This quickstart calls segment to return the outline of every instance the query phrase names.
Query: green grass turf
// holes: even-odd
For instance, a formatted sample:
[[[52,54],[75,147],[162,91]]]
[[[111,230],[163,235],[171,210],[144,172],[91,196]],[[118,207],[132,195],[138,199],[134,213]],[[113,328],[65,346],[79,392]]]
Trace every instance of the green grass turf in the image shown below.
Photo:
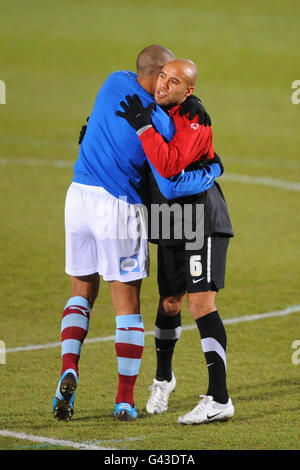
[[[59,341],[61,313],[70,292],[69,281],[64,273],[64,238],[63,215],[65,194],[72,177],[72,167],[56,168],[47,163],[59,159],[73,163],[78,153],[77,139],[80,128],[91,110],[96,93],[107,74],[118,69],[134,69],[136,54],[147,44],[160,43],[170,47],[178,56],[192,58],[199,67],[199,79],[196,91],[212,116],[215,148],[223,157],[226,173],[267,177],[299,183],[299,106],[291,104],[291,83],[299,77],[298,19],[299,3],[295,1],[214,2],[210,4],[192,1],[186,6],[178,1],[154,2],[34,1],[0,1],[1,22],[0,79],[7,83],[7,105],[0,105],[0,208],[1,220],[0,243],[0,337],[8,348]],[[58,423],[52,418],[50,408],[60,369],[60,348],[7,354],[6,365],[0,364],[0,429],[125,449],[299,449],[299,367],[291,363],[292,342],[299,338],[299,313],[288,316],[228,326],[228,386],[236,407],[236,414],[231,422],[200,427],[183,427],[176,424],[177,416],[196,405],[199,394],[206,392],[207,378],[197,331],[183,332],[173,357],[178,386],[166,415],[149,417],[144,410],[154,372],[153,336],[147,336],[141,371],[136,388],[136,400],[141,419],[134,423],[120,423],[111,418],[116,387],[116,362],[113,342],[84,345],[80,366],[80,384],[76,398],[76,412],[70,424]],[[226,287],[218,296],[218,307],[223,319],[276,310],[300,303],[299,284],[299,191],[221,180],[232,218],[235,234],[229,248]],[[102,282],[100,297],[93,310],[89,338],[114,334],[115,321],[107,284]],[[155,246],[151,246],[151,277],[144,282],[142,293],[142,309],[146,332],[153,329],[157,303]],[[0,449],[56,449],[61,447],[0,437]],[[185,306],[183,312],[183,325],[193,324]],[[34,166],[23,162],[27,159],[34,159]]]
[[[133,423],[119,423],[112,416],[113,407],[112,392],[116,386],[116,380],[113,342],[85,345],[82,352],[80,376],[80,385],[77,391],[75,413],[70,423],[57,423],[49,412],[51,393],[55,388],[59,358],[59,348],[40,352],[12,353],[2,375],[1,386],[8,392],[13,390],[13,399],[10,393],[3,393],[0,416],[1,428],[17,430],[30,434],[90,443],[121,449],[211,450],[216,449],[299,449],[297,425],[299,421],[299,373],[297,367],[291,363],[291,344],[295,336],[295,329],[300,328],[300,317],[296,314],[290,317],[267,319],[245,324],[227,325],[227,332],[229,341],[228,356],[228,383],[230,392],[236,408],[236,414],[230,422],[198,426],[182,426],[177,423],[177,417],[198,403],[199,395],[206,392],[207,378],[197,330],[183,331],[174,358],[174,370],[177,376],[178,384],[175,393],[171,395],[168,413],[160,416],[148,416],[145,410],[145,404],[148,397],[148,387],[151,383],[154,371],[153,336],[147,336],[144,357],[135,393],[139,419]],[[14,449],[32,448],[34,444],[0,438],[2,446],[6,444]],[[32,399],[38,391],[38,400]],[[40,371],[41,364],[46,367]]]

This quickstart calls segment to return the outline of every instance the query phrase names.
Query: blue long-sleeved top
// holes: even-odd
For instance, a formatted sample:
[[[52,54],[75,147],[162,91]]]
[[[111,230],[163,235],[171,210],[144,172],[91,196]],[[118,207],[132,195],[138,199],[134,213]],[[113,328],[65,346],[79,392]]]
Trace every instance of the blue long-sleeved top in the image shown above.
[[[162,177],[151,163],[149,162],[153,174],[158,185],[160,191],[166,199],[172,199],[193,195],[207,190],[214,185],[215,179],[221,175],[221,170],[218,163],[214,163],[205,167],[206,168],[185,172],[183,171],[178,175],[169,179]]]
[[[153,97],[138,83],[136,73],[128,71],[119,71],[111,74],[104,83],[98,93],[88,123],[84,138],[80,146],[79,155],[74,167],[74,174],[73,181],[83,184],[102,187],[116,198],[125,197],[129,203],[143,203],[143,193],[145,189],[144,181],[148,167],[146,157],[141,143],[134,129],[128,124],[126,120],[116,115],[116,111],[122,109],[120,103],[128,95],[138,94],[144,106],[148,106],[153,101]],[[167,140],[171,140],[175,131],[174,121],[158,106],[152,114],[153,122],[157,129]]]

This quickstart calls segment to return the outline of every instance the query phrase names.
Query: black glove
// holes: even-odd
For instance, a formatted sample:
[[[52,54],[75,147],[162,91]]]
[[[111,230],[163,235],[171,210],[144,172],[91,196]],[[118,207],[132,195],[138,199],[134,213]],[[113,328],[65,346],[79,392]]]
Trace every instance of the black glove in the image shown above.
[[[119,116],[126,119],[129,124],[137,131],[143,127],[153,124],[151,122],[151,115],[153,110],[157,108],[154,102],[150,103],[146,109],[141,102],[139,97],[136,94],[132,97],[128,95],[126,97],[128,104],[123,101],[120,102],[120,104],[123,108],[125,112],[118,111],[115,113]]]
[[[188,115],[189,120],[193,120],[196,114],[199,116],[199,124],[203,124],[205,126],[211,126],[211,120],[209,115],[206,111],[204,107],[201,102],[201,100],[194,95],[191,95],[186,98],[186,100],[181,104],[180,108],[180,112],[179,110],[181,116],[189,113],[189,117]]]
[[[88,125],[83,125],[80,132],[78,143],[80,145],[83,139],[86,132],[87,126]],[[89,118],[88,116],[87,119],[87,123],[89,119]]]
[[[212,159],[207,160],[207,164],[212,165],[210,164],[217,163],[218,163],[220,167],[221,171],[221,175],[223,174],[224,170],[224,168],[220,157],[215,153],[214,154],[214,158]]]

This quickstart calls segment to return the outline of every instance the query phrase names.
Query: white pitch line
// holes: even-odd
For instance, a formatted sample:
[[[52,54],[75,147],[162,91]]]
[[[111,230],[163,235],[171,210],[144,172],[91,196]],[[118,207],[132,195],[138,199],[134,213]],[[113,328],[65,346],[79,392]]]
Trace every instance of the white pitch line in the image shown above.
[[[266,318],[290,315],[290,314],[300,312],[300,305],[295,305],[286,308],[282,310],[266,312],[267,313],[247,315],[239,317],[224,319],[223,323],[228,325],[259,320]],[[22,346],[13,348],[7,348],[5,352],[8,353],[26,351],[40,350],[59,347],[61,346],[61,342],[55,342],[53,343],[43,344]],[[88,344],[102,342],[111,341],[115,340],[115,335],[112,335],[104,337],[87,338],[84,342],[84,344]],[[182,331],[189,331],[195,329],[197,325],[191,324],[193,325],[186,325],[182,326]],[[145,334],[146,336],[150,335],[153,336],[155,331],[146,331]]]
[[[234,174],[225,172],[221,179],[226,181],[230,181],[239,183],[259,185],[264,185],[276,188],[295,191],[300,191],[300,183],[298,182],[282,180],[269,177],[261,176],[253,176],[241,174]],[[75,162],[66,160],[50,160],[34,158],[22,158],[18,159],[14,158],[6,158],[2,157],[0,160],[0,165],[5,166],[11,165],[20,166],[34,166],[64,168],[72,168]]]
[[[35,167],[33,166],[42,167],[46,167],[69,168],[73,168],[75,161],[61,160],[50,160],[34,158],[19,158],[21,159],[15,158],[5,158],[1,157],[0,160],[0,165],[5,166],[10,166],[8,165],[17,166],[24,166]]]
[[[240,183],[248,184],[263,185],[279,188],[283,189],[296,191],[300,191],[300,182],[294,182],[290,181],[275,179],[270,177],[258,176],[253,176],[237,174],[225,173],[221,176],[224,180],[229,181]]]
[[[7,437],[24,440],[28,440],[33,442],[46,443],[55,446],[71,447],[76,449],[87,450],[117,450],[109,447],[103,447],[91,444],[86,444],[72,441],[68,440],[63,440],[34,435],[11,431],[5,430],[0,430],[0,436]]]

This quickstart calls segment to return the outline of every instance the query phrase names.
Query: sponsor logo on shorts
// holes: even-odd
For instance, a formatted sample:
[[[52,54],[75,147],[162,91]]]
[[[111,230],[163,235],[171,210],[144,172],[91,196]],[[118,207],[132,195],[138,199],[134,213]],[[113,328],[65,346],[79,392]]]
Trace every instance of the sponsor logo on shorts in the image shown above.
[[[120,260],[120,272],[123,276],[124,275],[130,272],[139,272],[140,270],[139,262],[138,260],[138,256],[136,255],[131,256],[133,257],[121,257]]]

